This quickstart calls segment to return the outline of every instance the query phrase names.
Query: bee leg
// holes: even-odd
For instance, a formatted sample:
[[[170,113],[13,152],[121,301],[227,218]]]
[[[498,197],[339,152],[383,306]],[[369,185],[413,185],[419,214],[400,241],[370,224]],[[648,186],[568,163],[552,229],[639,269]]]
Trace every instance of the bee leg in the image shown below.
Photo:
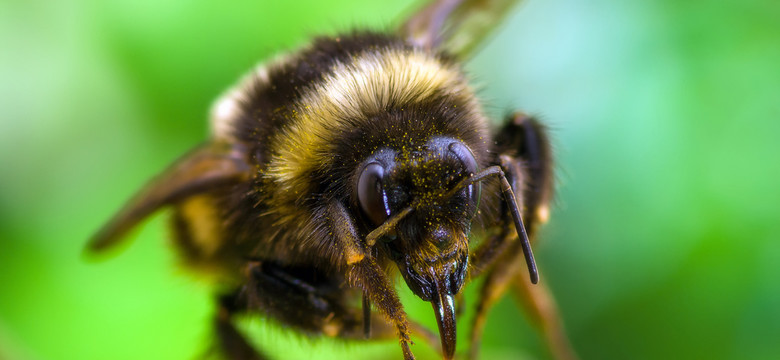
[[[408,319],[397,293],[379,264],[372,258],[359,237],[353,220],[342,203],[335,201],[330,204],[328,209],[331,228],[345,257],[350,285],[361,289],[371,302],[387,320],[395,325],[405,360],[415,359],[409,346],[411,342]]]
[[[235,307],[250,312],[256,312],[273,318],[304,333],[350,339],[365,339],[362,312],[349,305],[354,293],[340,287],[344,280],[340,277],[330,277],[312,268],[306,268],[283,266],[270,261],[253,261],[248,261],[245,269],[246,285],[230,300]],[[378,318],[371,321],[371,330],[375,338],[398,338],[401,331],[408,343],[409,326],[415,330],[423,328],[407,322],[402,309],[400,314],[393,314],[403,320],[402,327],[392,320],[393,327],[385,319]],[[363,289],[380,310],[387,305],[379,301],[372,291]],[[426,340],[434,344],[439,339],[429,331],[420,331]],[[378,296],[390,297],[395,293],[388,280],[384,279],[391,292],[386,291]],[[369,260],[373,263],[373,258],[363,258],[357,265],[359,270]],[[411,351],[404,351],[405,358],[412,359]]]
[[[530,283],[525,275],[522,271],[514,275],[512,282],[512,288],[517,299],[525,309],[528,315],[541,331],[546,342],[554,358],[561,360],[576,360],[577,356],[570,344],[565,332],[557,306],[552,295],[544,282],[534,285]]]
[[[552,178],[551,155],[549,141],[543,126],[533,118],[519,112],[512,115],[506,125],[496,135],[497,151],[500,155],[496,160],[505,172],[507,179],[515,193],[517,203],[523,206],[522,215],[529,238],[533,241],[536,230],[539,224],[547,220],[548,205],[552,194]],[[517,277],[528,276],[527,272],[520,269],[524,261],[520,245],[511,226],[506,202],[502,201],[502,218],[494,234],[474,252],[474,261],[470,270],[470,277],[478,276],[482,271],[489,271],[482,286],[472,327],[469,357],[473,359],[477,358],[480,342],[488,311],[500,298]]]
[[[411,344],[409,325],[405,311],[404,311],[399,298],[394,288],[385,275],[383,270],[376,262],[373,258],[367,257],[362,260],[354,264],[350,265],[349,276],[351,285],[362,289],[376,307],[385,317],[389,321],[395,325],[397,330],[400,344],[401,345],[405,360],[415,359],[408,344]]]
[[[533,237],[539,225],[547,221],[552,193],[552,157],[548,137],[542,125],[534,119],[522,113],[515,113],[500,134],[497,143],[505,148],[507,152],[521,160],[511,162],[516,165],[522,163],[526,175],[523,194],[526,211],[524,215],[528,225],[529,236]],[[568,360],[577,358],[568,340],[554,299],[544,281],[534,285],[529,282],[524,271],[516,272],[512,280],[512,289],[517,298],[523,305],[528,316],[532,318],[539,328],[554,358]],[[504,154],[502,164],[512,159]],[[523,260],[518,256],[514,261],[521,264]]]
[[[357,327],[359,322],[346,305],[348,298],[340,287],[344,278],[331,276],[313,267],[297,267],[285,266],[269,261],[253,261],[248,262],[246,266],[246,285],[237,293],[235,302],[244,308],[247,312],[258,313],[275,319],[285,325],[307,334],[314,335],[339,336],[344,330]]]
[[[231,294],[223,296],[219,299],[220,308],[215,319],[215,326],[219,349],[226,358],[235,360],[244,359],[266,359],[241,334],[232,322],[236,314],[256,314],[277,320],[283,325],[297,330],[304,334],[337,337],[343,332],[358,328],[362,319],[355,317],[346,305],[350,299],[340,286],[345,280],[339,276],[331,276],[312,267],[300,267],[284,266],[271,261],[248,260],[244,266],[243,273],[245,278],[244,285]]]
[[[229,297],[223,297],[219,298],[219,307],[215,319],[214,326],[218,343],[218,350],[223,354],[225,358],[232,360],[263,360],[268,358],[257,351],[238,330],[233,323],[233,316],[237,310],[235,305],[234,296]]]

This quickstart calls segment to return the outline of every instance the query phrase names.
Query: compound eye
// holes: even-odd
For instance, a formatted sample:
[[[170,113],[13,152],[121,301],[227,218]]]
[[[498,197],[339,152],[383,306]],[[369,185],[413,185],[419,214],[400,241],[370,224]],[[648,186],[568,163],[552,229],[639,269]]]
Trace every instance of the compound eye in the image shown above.
[[[390,212],[387,206],[387,197],[382,185],[382,180],[384,173],[384,168],[378,163],[371,163],[365,166],[359,178],[357,187],[358,193],[358,199],[360,206],[363,211],[374,224],[378,226],[382,224],[388,217]]]
[[[466,146],[461,143],[457,142],[452,142],[449,146],[450,151],[460,160],[464,167],[466,171],[469,175],[476,173],[478,169],[478,165],[476,160],[472,152]]]
[[[478,170],[478,164],[472,152],[463,144],[458,142],[454,142],[449,145],[450,151],[460,160],[463,165],[466,172],[469,176],[476,173]],[[470,184],[466,189],[466,194],[469,201],[469,206],[468,217],[471,218],[475,215],[478,208],[481,194],[481,186],[479,182],[475,184]]]

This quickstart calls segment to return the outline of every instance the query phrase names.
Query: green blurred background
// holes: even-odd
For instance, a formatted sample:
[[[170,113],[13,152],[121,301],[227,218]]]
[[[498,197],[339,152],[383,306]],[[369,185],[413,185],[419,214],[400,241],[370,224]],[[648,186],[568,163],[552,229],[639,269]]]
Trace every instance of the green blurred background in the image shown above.
[[[711,1],[529,0],[509,16],[508,21],[467,65],[495,117],[517,107],[540,116],[553,128],[559,172],[559,197],[537,253],[542,273],[558,299],[574,346],[584,359],[780,359],[780,219],[777,208],[780,198],[780,1]],[[412,2],[330,1],[265,2],[237,1],[227,5],[212,1],[0,1],[0,359],[187,359],[199,354],[208,342],[211,304],[207,285],[181,272],[166,242],[165,216],[156,216],[141,227],[122,254],[102,263],[88,263],[79,255],[84,242],[143,182],[207,136],[207,112],[212,101],[257,61],[304,42],[311,34],[330,33],[357,25],[387,27],[413,7]],[[302,340],[256,318],[243,323],[277,359],[401,358],[396,342],[362,345]],[[484,344],[483,359],[541,359],[550,357],[511,297],[504,298],[490,314]],[[403,292],[412,316],[433,327],[431,308]],[[421,359],[434,358],[427,346],[418,342],[414,349]],[[461,321],[461,335],[466,334],[467,321]]]

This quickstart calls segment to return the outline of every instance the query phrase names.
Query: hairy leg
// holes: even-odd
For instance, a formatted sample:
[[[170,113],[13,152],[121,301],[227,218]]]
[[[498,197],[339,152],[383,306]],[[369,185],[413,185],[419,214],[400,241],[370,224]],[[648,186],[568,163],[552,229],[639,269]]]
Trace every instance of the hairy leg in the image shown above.
[[[522,216],[529,237],[533,242],[538,225],[546,221],[549,203],[552,193],[552,173],[550,145],[545,130],[541,124],[534,119],[522,113],[514,113],[508,120],[506,125],[497,134],[495,141],[497,145],[496,151],[499,155],[495,161],[505,172],[507,179],[514,191],[517,201],[522,207]],[[502,219],[492,230],[492,234],[474,253],[474,262],[469,274],[472,278],[478,276],[483,270],[487,272],[477,303],[476,313],[472,325],[469,357],[473,359],[478,357],[479,346],[488,311],[503,295],[509,286],[514,284],[518,277],[528,276],[527,271],[521,270],[523,261],[522,251],[516,236],[511,230],[511,223],[507,215],[508,205],[502,201],[501,208]],[[530,288],[534,287],[530,280],[524,278]]]
[[[316,273],[314,268],[286,267],[267,261],[248,261],[244,272],[247,277],[246,285],[231,295],[219,298],[219,310],[215,318],[216,337],[220,352],[228,359],[234,360],[245,359],[268,359],[265,355],[254,347],[241,333],[234,323],[236,315],[255,314],[270,318],[312,336],[324,336],[354,340],[365,340],[363,312],[353,304],[358,292],[354,289],[342,287],[346,279],[330,278],[324,274]],[[370,326],[371,340],[399,339],[397,324],[376,313],[370,313],[371,321],[367,322]],[[441,354],[441,346],[437,335],[418,323],[407,322],[406,334],[412,332]],[[378,290],[368,290],[369,293],[379,294]],[[371,299],[377,303],[388,299]]]

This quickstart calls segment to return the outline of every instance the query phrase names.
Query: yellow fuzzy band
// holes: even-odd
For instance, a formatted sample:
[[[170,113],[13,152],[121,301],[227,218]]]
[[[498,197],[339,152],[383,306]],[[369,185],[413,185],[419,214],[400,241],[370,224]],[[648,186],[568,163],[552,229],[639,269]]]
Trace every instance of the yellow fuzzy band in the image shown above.
[[[391,104],[413,104],[427,100],[436,94],[452,94],[462,99],[464,103],[476,108],[472,92],[457,66],[444,63],[434,55],[420,50],[388,48],[360,53],[350,64],[338,63],[334,64],[331,72],[320,81],[304,92],[302,97],[292,109],[290,124],[274,138],[271,148],[276,150],[264,175],[271,178],[286,199],[295,202],[305,195],[302,190],[306,188],[307,174],[332,159],[322,157],[332,145],[332,141],[346,130],[362,126],[370,126],[370,116],[387,110]]]

